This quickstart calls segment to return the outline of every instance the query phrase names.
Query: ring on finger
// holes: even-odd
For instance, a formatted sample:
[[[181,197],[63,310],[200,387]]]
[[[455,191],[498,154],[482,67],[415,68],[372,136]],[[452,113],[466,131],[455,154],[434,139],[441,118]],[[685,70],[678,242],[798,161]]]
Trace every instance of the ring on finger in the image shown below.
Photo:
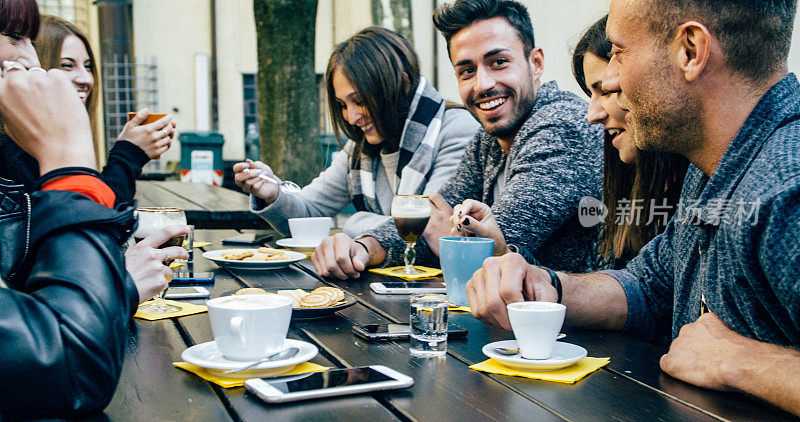
[[[12,70],[27,70],[23,65],[16,61],[10,60],[6,60],[2,62],[2,69],[3,73],[5,73]]]

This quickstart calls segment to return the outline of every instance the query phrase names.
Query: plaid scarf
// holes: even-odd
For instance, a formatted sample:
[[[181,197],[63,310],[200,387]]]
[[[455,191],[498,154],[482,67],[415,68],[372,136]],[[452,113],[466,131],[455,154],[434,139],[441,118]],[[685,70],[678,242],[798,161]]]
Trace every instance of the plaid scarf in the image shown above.
[[[396,172],[399,182],[396,195],[418,195],[422,193],[433,167],[434,158],[437,151],[435,147],[441,129],[445,108],[445,102],[439,93],[421,76],[411,104],[401,137],[398,164]],[[357,211],[365,211],[387,215],[389,210],[383,211],[376,197],[375,188],[379,166],[381,162],[380,157],[372,157],[362,154],[360,160],[350,174],[350,186],[353,203]]]

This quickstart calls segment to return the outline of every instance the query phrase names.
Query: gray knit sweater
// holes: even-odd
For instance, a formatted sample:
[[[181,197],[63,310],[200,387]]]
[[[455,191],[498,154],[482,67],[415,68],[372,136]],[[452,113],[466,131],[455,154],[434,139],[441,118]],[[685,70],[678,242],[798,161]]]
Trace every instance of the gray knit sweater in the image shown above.
[[[602,128],[589,123],[586,118],[587,104],[574,94],[560,90],[555,82],[549,82],[540,87],[530,118],[522,125],[508,155],[502,150],[496,138],[480,130],[467,147],[457,172],[439,192],[453,206],[467,199],[479,200],[491,206],[507,243],[515,245],[529,261],[560,270],[579,272],[591,271],[595,253],[596,228],[585,228],[578,223],[578,204],[581,197],[588,195],[600,198],[602,185]],[[387,258],[383,265],[399,265],[405,245],[392,222],[388,222],[363,235],[375,237],[387,251]],[[437,260],[423,239],[417,245],[417,263],[435,265]],[[506,165],[505,188],[498,198],[494,198],[493,192],[496,181]]]

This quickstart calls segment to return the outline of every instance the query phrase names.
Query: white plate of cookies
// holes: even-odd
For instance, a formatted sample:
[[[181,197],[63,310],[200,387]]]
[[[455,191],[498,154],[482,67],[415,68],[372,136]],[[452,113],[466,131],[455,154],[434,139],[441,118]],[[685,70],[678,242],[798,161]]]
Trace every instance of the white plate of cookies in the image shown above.
[[[222,267],[251,270],[266,270],[286,267],[293,263],[298,262],[307,258],[307,254],[285,250],[281,250],[265,247],[261,247],[256,249],[224,249],[204,252],[202,256]]]
[[[355,298],[347,294],[343,291],[335,287],[327,286],[323,286],[312,290],[306,289],[275,289],[245,288],[225,293],[222,296],[231,295],[254,294],[277,294],[289,297],[293,302],[292,319],[313,319],[326,317],[341,309],[351,306],[356,303]]]

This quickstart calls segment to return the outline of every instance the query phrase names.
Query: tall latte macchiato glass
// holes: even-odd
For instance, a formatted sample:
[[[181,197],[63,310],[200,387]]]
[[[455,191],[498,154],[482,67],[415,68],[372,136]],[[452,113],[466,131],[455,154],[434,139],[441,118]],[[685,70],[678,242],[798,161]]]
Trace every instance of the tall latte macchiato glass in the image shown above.
[[[144,207],[136,209],[138,222],[137,230],[133,234],[134,239],[137,243],[159,230],[170,225],[186,225],[187,221],[184,211],[178,208],[164,207]],[[162,290],[150,301],[143,304],[139,307],[139,311],[146,313],[164,313],[181,311],[181,307],[165,303],[163,297],[166,290]],[[182,246],[186,239],[186,235],[181,235],[170,239],[158,248],[164,248],[172,246]]]
[[[235,295],[212,299],[207,302],[208,312],[214,339],[219,350],[227,359],[241,361],[253,361],[261,359],[280,350],[287,336],[292,310],[292,301],[289,297],[273,294],[260,294],[258,295]]]
[[[415,252],[414,247],[416,243],[426,227],[431,214],[431,204],[428,196],[414,195],[396,195],[393,199],[391,207],[391,214],[400,235],[406,243],[406,248],[404,254],[404,268],[395,270],[398,274],[411,275],[420,274],[423,272],[417,270],[413,267],[415,260]]]

